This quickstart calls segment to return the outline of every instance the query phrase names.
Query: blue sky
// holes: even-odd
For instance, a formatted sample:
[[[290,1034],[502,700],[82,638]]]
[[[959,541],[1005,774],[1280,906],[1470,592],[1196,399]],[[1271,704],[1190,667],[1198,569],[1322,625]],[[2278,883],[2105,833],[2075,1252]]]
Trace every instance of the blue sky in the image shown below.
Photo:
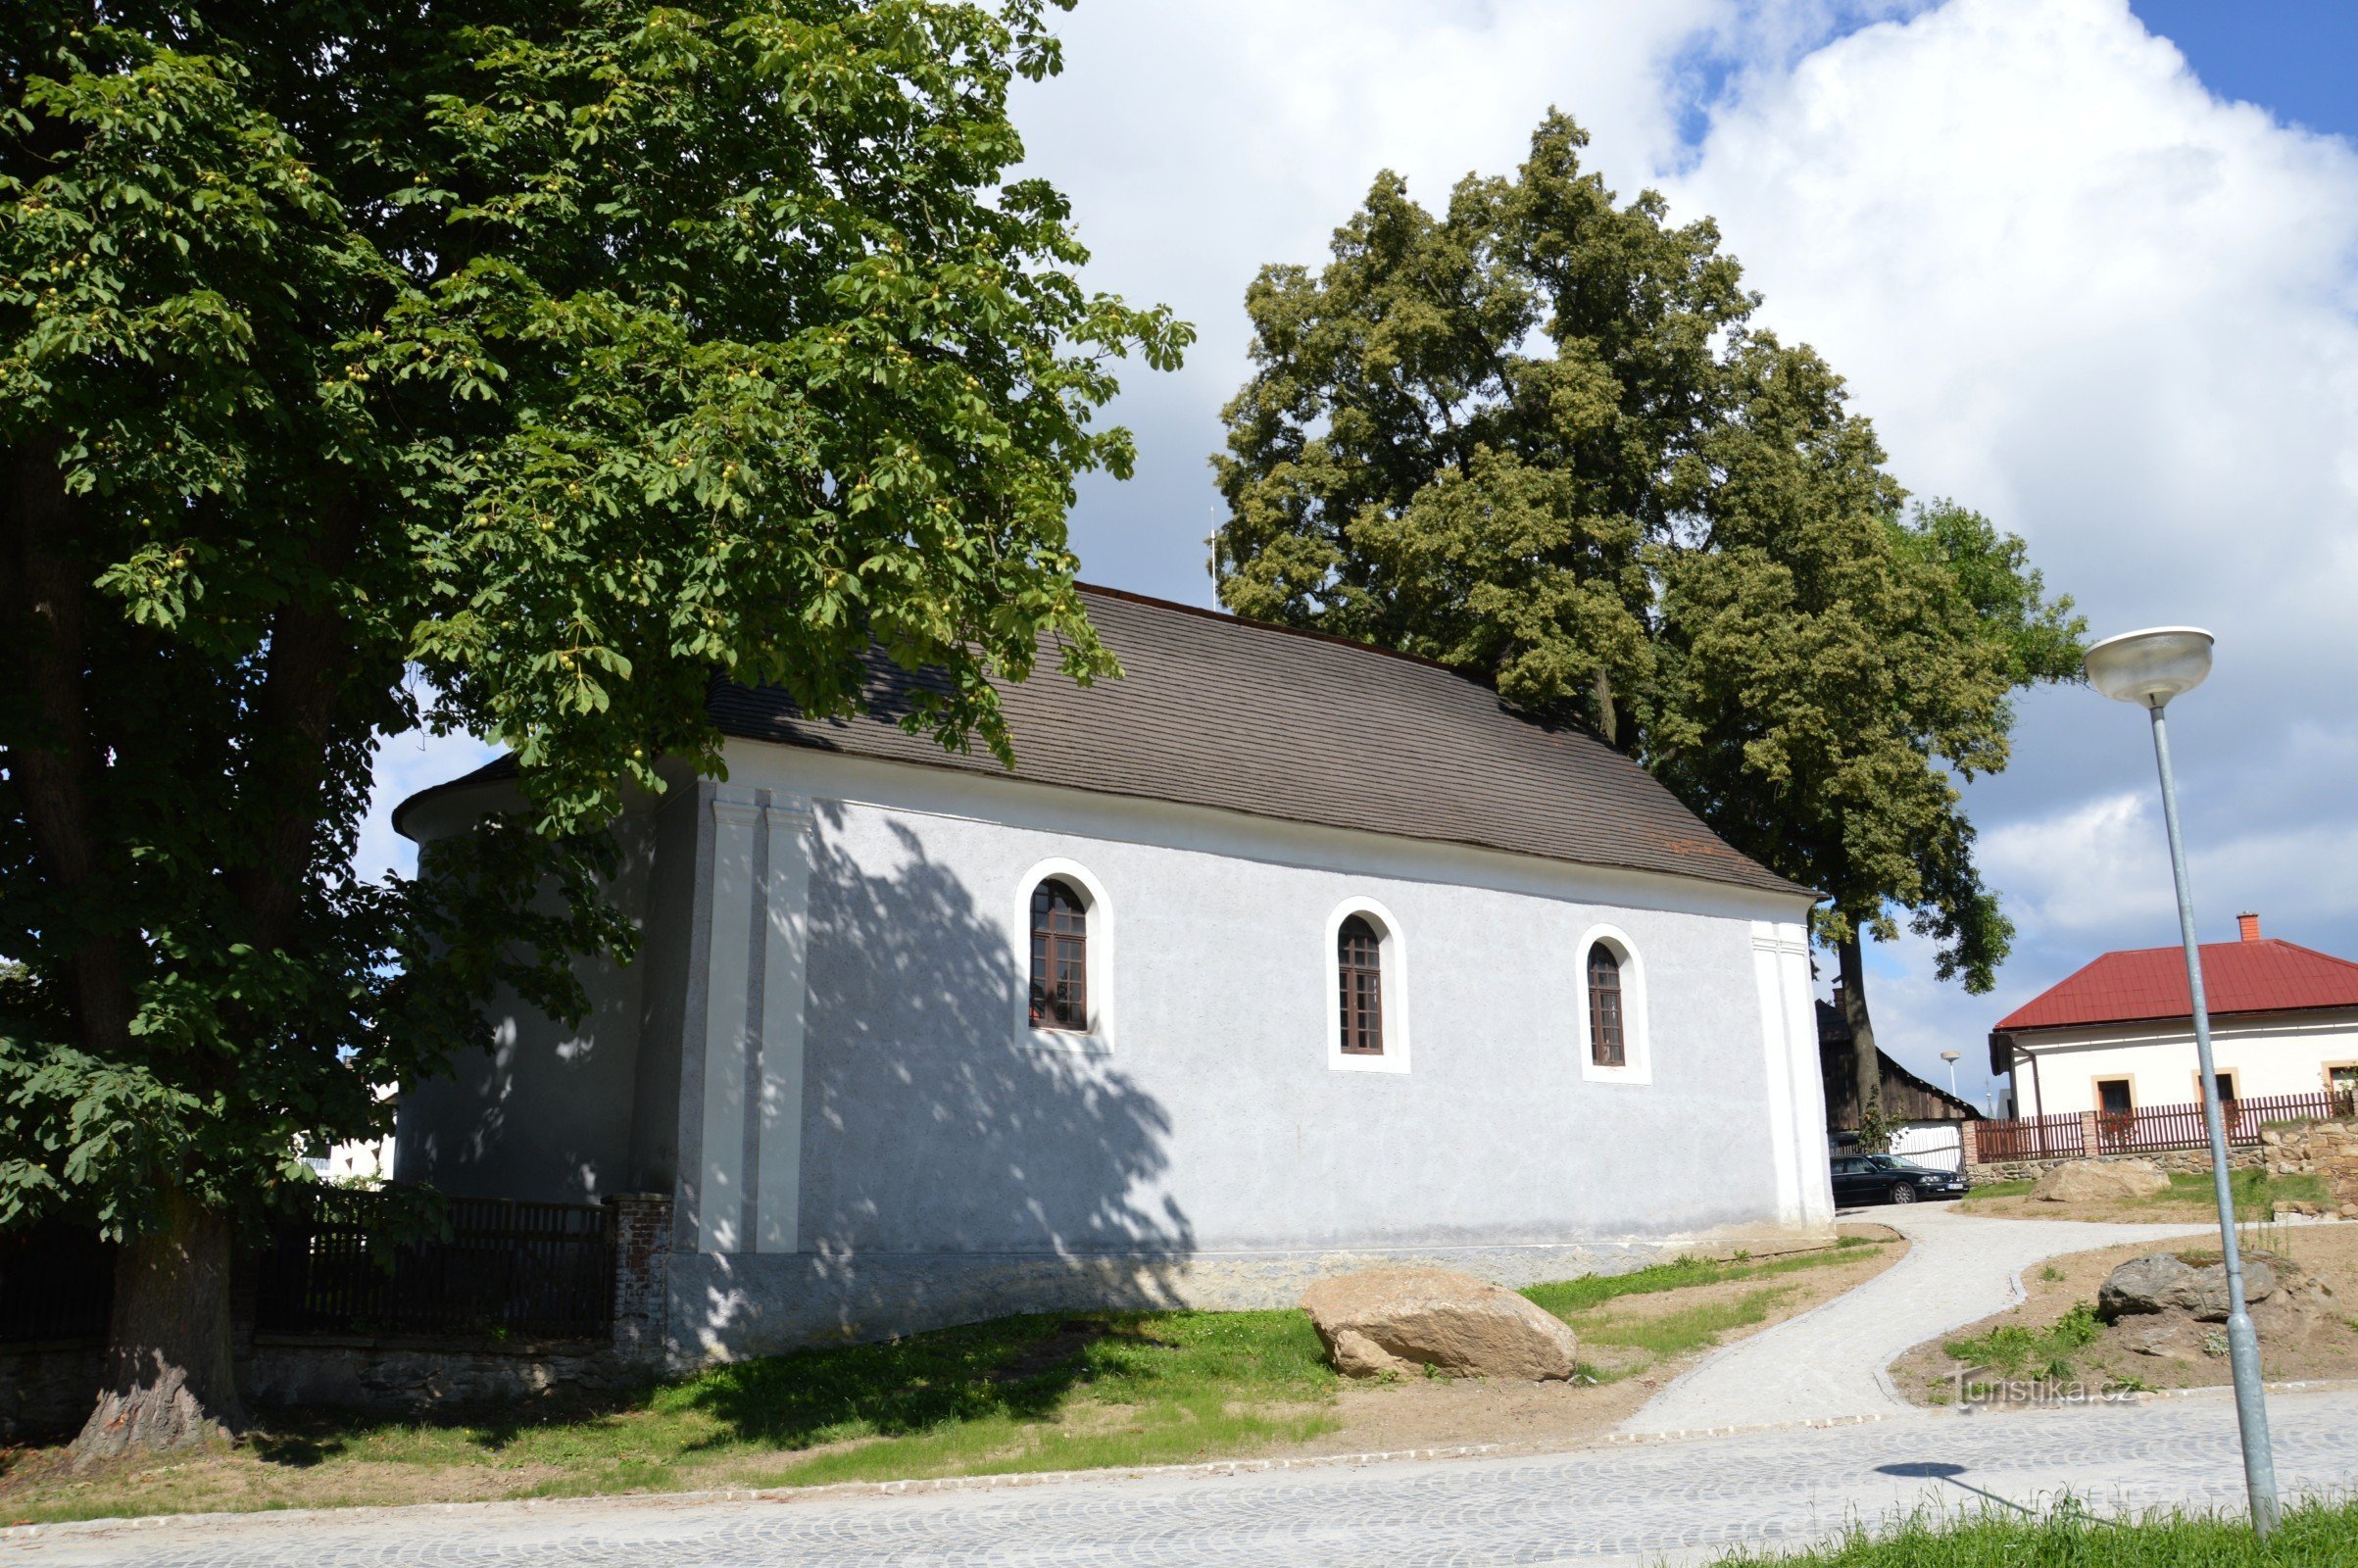
[[[1138,434],[1136,479],[1086,482],[1071,524],[1087,579],[1196,603],[1212,603],[1204,542],[1218,520],[1206,461],[1246,367],[1242,293],[1261,264],[1316,261],[1380,168],[1398,169],[1429,203],[1465,172],[1509,170],[1543,111],[1559,104],[1593,131],[1592,162],[1622,194],[1658,186],[1681,218],[1710,213],[1765,298],[1764,321],[1824,351],[1878,427],[1903,485],[1973,505],[2030,541],[2035,559],[2103,631],[2192,620],[2220,633],[2219,673],[2173,711],[2203,933],[2225,941],[2240,908],[2259,909],[2271,933],[2358,958],[2358,109],[2345,83],[2358,50],[2358,5],[2232,0],[1194,0],[1186,7],[1085,0],[1065,23],[1067,73],[1017,97],[1033,168],[1070,194],[1095,286],[1172,305],[1203,333],[1181,373],[1131,371],[1112,415]],[[1933,980],[1929,953],[1910,941],[1872,954],[1873,997],[1887,1049],[1930,1075],[1957,1048],[1969,1093],[1994,1019],[2106,948],[2167,945],[2175,931],[2145,732],[2136,713],[2071,688],[2025,698],[2012,767],[1967,792],[1987,869],[2022,931],[1995,994],[1978,999]],[[399,795],[473,764],[480,747],[410,737],[387,746],[366,863],[407,863],[382,812]]]
[[[2358,134],[2358,94],[2353,94],[2353,68],[2358,66],[2358,5],[2348,0],[2132,0],[2133,11],[2147,28],[2178,45],[2205,86],[2224,97],[2255,103],[2290,122],[2344,135]]]

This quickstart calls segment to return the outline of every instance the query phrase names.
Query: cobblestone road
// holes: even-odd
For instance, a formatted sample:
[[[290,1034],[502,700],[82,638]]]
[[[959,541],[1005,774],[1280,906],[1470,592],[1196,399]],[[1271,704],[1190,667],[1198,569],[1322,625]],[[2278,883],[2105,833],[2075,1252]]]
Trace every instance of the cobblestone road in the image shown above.
[[[0,1534],[0,1563],[152,1568],[313,1568],[317,1565],[444,1565],[448,1568],[669,1568],[673,1564],[865,1568],[886,1564],[1052,1568],[1401,1565],[1694,1562],[1735,1544],[1794,1546],[1859,1519],[1877,1520],[1917,1507],[2043,1506],[2063,1488],[2098,1506],[2237,1505],[2240,1484],[2232,1405],[2206,1396],[2141,1404],[1977,1416],[1934,1411],[1864,1425],[1618,1446],[1548,1456],[1342,1467],[1210,1477],[1090,1478],[1013,1490],[728,1502],[614,1500],[368,1511]],[[2280,1474],[2287,1490],[2346,1492],[2358,1487],[2358,1391],[2282,1393],[2272,1398]]]

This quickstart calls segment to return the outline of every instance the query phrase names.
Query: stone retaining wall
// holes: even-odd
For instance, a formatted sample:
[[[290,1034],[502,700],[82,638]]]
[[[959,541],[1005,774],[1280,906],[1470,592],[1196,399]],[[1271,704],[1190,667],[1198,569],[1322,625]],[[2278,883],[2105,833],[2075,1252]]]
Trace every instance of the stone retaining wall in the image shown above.
[[[2335,1208],[2345,1214],[2358,1213],[2358,1119],[2297,1123],[2262,1130],[2262,1144],[2270,1173],[2278,1175],[2314,1175],[2323,1178],[2331,1199],[2328,1204],[2302,1206]]]
[[[2066,1155],[2038,1159],[2022,1159],[1969,1164],[1965,1170],[1970,1181],[1977,1185],[2013,1180],[2035,1180],[2056,1166],[2077,1161],[2085,1156]],[[2092,1157],[2098,1162],[2134,1159],[2149,1162],[2168,1172],[2208,1175],[2212,1167],[2207,1148],[2133,1153],[2101,1154]],[[2233,1170],[2260,1168],[2266,1160],[2264,1146],[2231,1147],[2228,1167]]]

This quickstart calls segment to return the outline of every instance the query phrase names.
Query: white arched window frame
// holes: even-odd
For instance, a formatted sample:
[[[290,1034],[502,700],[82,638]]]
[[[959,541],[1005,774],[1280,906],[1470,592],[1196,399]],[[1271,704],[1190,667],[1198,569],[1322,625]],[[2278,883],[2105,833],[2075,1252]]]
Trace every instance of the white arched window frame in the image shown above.
[[[1401,924],[1390,910],[1373,899],[1351,898],[1337,906],[1326,920],[1322,946],[1324,981],[1321,1005],[1325,1021],[1328,1064],[1331,1070],[1397,1073],[1409,1072],[1408,958]],[[1343,923],[1355,914],[1365,920],[1378,936],[1383,1052],[1379,1054],[1347,1054],[1344,1050],[1339,944]]]
[[[1606,1083],[1648,1084],[1652,1082],[1648,1021],[1648,1001],[1643,956],[1626,932],[1610,924],[1597,924],[1585,931],[1573,951],[1574,1007],[1578,1058],[1584,1079]],[[1625,1062],[1619,1066],[1598,1065],[1595,1059],[1588,963],[1593,947],[1600,944],[1613,954],[1619,967]]]
[[[1032,865],[1016,883],[1010,928],[1016,944],[1014,1032],[1018,1044],[1043,1050],[1093,1054],[1106,1054],[1113,1048],[1115,1021],[1115,923],[1111,902],[1101,882],[1087,868],[1066,858],[1051,858]],[[1081,896],[1086,918],[1085,966],[1088,1019],[1087,1032],[1034,1027],[1030,1015],[1032,899],[1041,882],[1058,880]]]

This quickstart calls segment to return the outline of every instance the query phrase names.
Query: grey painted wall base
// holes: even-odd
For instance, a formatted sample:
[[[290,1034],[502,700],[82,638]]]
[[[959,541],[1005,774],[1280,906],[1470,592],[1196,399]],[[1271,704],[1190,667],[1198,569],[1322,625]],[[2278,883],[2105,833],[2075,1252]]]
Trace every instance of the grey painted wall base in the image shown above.
[[[816,1344],[868,1341],[1024,1312],[1185,1307],[1232,1310],[1293,1307],[1310,1282],[1332,1275],[1384,1266],[1446,1268],[1514,1288],[1595,1274],[1619,1274],[1685,1255],[1768,1254],[1832,1245],[1835,1230],[1828,1227],[1731,1227],[1686,1235],[1531,1245],[1419,1249],[1059,1256],[1035,1253],[672,1253],[669,1260],[670,1311],[669,1354],[675,1368],[774,1353]]]

